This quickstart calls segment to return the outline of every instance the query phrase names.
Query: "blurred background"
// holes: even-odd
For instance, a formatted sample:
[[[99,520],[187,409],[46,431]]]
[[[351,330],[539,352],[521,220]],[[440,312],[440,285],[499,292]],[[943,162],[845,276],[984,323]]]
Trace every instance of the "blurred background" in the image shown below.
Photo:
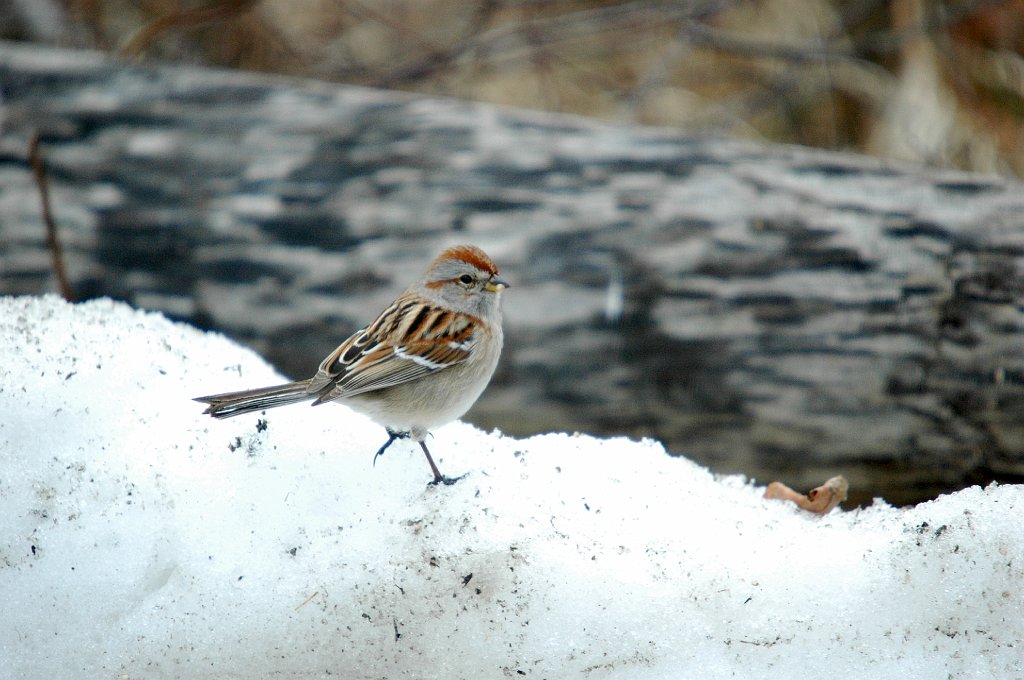
[[[389,0],[0,0],[0,38],[106,50],[134,59],[157,59],[285,74],[583,115],[603,119],[722,135],[861,152],[875,156],[1019,177],[1024,173],[1024,0],[685,0],[679,1]]]
[[[1024,0],[801,0],[642,2],[244,0],[0,0],[0,40],[105,51],[122,62],[77,69],[48,54],[0,64],[0,294],[38,294],[55,290],[27,148],[36,130],[56,188],[55,207],[78,299],[107,296],[227,334],[255,349],[287,375],[298,379],[401,289],[455,232],[490,249],[515,287],[506,302],[509,342],[497,375],[467,420],[520,436],[554,429],[652,438],[712,469],[810,489],[835,472],[851,478],[853,503],[912,503],[974,483],[1024,481],[1023,211],[1014,179],[1024,174]],[[622,124],[618,127],[476,107],[373,93],[298,87],[294,80],[173,79],[164,71],[123,68],[133,63],[222,67],[557,112]],[[793,144],[993,175],[986,179],[728,140]]]

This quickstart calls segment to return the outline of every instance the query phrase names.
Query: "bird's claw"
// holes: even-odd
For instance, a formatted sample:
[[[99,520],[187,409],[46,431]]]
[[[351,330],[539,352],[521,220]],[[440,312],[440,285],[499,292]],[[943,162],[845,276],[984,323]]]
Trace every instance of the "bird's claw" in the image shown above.
[[[375,468],[375,465],[377,458],[384,454],[385,450],[397,439],[403,439],[409,436],[409,432],[397,432],[387,429],[389,438],[374,455],[372,464]]]
[[[455,477],[450,477],[442,475],[428,482],[428,486],[435,486],[442,484],[446,486],[450,486],[465,478],[466,474]]]

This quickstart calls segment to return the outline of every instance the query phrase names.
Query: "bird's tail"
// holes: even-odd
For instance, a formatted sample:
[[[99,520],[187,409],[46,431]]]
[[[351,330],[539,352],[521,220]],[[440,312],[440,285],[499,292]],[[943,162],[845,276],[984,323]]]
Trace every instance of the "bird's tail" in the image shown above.
[[[319,395],[315,392],[308,392],[309,379],[280,385],[235,392],[226,393],[195,398],[195,401],[210,404],[204,412],[219,419],[314,399]]]

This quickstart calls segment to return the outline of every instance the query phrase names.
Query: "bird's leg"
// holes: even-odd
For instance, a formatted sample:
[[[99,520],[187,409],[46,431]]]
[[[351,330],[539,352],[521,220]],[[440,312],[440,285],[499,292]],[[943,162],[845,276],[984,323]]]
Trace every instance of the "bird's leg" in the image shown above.
[[[424,441],[420,441],[419,444],[423,451],[434,475],[434,480],[428,484],[435,485],[442,483],[445,485],[452,485],[461,479],[464,475],[459,477],[451,478],[446,477],[441,474],[432,457]]]
[[[374,456],[373,461],[374,467],[378,457],[382,455],[389,446],[397,439],[403,439],[409,436],[409,432],[398,432],[394,431],[389,428],[385,428],[390,438],[379,449]]]
[[[441,474],[430,453],[424,441],[420,440],[419,444],[423,451],[433,474],[435,478],[428,484],[433,485],[441,484],[451,485],[460,480],[462,476],[454,478],[445,477]],[[409,432],[398,432],[386,427],[389,438],[374,455],[373,464],[375,465],[376,461],[395,440],[409,438],[412,434]]]

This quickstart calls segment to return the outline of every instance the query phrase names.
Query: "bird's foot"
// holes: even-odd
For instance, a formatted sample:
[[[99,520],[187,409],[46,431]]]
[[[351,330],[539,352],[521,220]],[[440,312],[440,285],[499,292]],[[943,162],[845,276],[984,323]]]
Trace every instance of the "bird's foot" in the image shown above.
[[[402,439],[410,437],[408,432],[396,432],[386,427],[389,437],[389,438],[380,448],[375,454],[373,460],[373,467],[375,465],[377,458],[384,454],[385,450],[397,439]]]
[[[448,477],[441,474],[430,453],[425,443],[421,440],[418,442],[423,452],[434,476],[432,481],[427,484],[430,486],[435,486],[441,484],[448,486],[452,485],[462,479],[465,475],[461,475],[457,477]],[[412,436],[410,432],[399,432],[386,428],[389,438],[374,455],[373,464],[375,465],[377,458],[381,456],[395,440],[408,438]]]
[[[449,477],[442,475],[435,477],[432,481],[428,482],[428,486],[435,486],[441,484],[446,486],[450,486],[465,478],[466,474],[455,477]]]
[[[420,441],[419,444],[427,460],[433,474],[435,478],[427,485],[434,486],[439,484],[443,484],[447,486],[453,485],[466,475],[462,475],[454,478],[447,477],[441,474],[430,453],[424,441]]]

